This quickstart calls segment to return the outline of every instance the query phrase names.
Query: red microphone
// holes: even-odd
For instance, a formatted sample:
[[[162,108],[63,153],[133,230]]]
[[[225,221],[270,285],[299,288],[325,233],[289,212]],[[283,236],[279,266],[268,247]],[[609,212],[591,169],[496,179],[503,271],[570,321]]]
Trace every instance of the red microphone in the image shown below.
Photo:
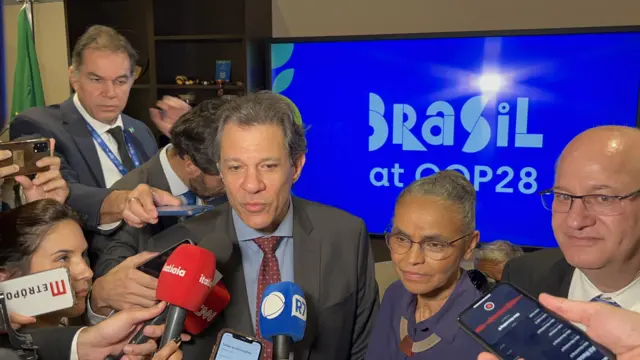
[[[203,304],[211,289],[216,263],[214,254],[203,248],[188,244],[182,244],[168,258],[160,274],[156,291],[156,296],[158,300],[167,302],[167,318],[164,332],[159,347],[159,349],[182,334],[187,312],[197,312]]]
[[[210,292],[206,299],[197,312],[189,312],[186,317],[184,328],[187,332],[193,335],[197,335],[207,328],[219,314],[227,306],[230,301],[230,295],[223,283],[219,281],[217,284],[212,287]]]

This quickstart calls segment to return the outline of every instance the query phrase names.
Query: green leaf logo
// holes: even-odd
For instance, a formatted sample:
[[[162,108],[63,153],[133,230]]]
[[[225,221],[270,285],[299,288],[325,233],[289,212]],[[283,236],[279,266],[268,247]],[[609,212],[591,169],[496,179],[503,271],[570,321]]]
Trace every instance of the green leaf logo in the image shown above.
[[[293,79],[294,74],[294,70],[293,68],[287,69],[279,73],[273,82],[272,87],[272,91],[276,93],[281,93],[289,87]]]

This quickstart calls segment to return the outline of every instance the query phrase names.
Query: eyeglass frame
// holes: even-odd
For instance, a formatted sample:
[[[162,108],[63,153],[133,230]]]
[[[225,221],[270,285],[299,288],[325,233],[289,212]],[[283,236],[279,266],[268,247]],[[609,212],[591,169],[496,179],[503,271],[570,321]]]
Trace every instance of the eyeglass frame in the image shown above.
[[[406,252],[400,253],[395,252],[391,249],[391,245],[389,243],[389,237],[392,235],[399,235],[391,231],[385,231],[385,243],[391,252],[393,252],[398,255],[404,255],[410,252],[414,244],[418,244],[423,254],[427,257],[429,257],[427,254],[432,252],[424,250],[426,249],[422,247],[423,243],[435,242],[434,241],[424,240],[419,241],[415,241],[408,236],[400,235],[411,242],[411,244]],[[442,243],[446,243],[447,247],[443,250],[446,250],[454,248],[453,244],[465,238],[474,234],[477,230],[474,230],[469,233],[459,237],[451,241],[442,241]],[[451,255],[449,255],[441,259],[431,259],[433,260],[440,261],[446,259]],[[393,228],[390,229],[393,230]]]
[[[597,194],[573,195],[562,192],[558,192],[553,189],[548,189],[540,192],[539,193],[544,208],[549,211],[554,212],[553,207],[553,201],[551,204],[551,209],[545,206],[544,195],[551,194],[558,194],[562,195],[567,196],[571,199],[568,210],[565,212],[558,212],[561,213],[569,213],[573,206],[574,200],[579,199],[581,200],[587,212],[594,213],[594,212],[589,210],[589,206],[585,203],[584,198],[587,197],[605,197],[619,201],[621,205],[623,200],[626,200],[636,196],[640,195],[640,189],[636,190],[624,195],[615,195]]]

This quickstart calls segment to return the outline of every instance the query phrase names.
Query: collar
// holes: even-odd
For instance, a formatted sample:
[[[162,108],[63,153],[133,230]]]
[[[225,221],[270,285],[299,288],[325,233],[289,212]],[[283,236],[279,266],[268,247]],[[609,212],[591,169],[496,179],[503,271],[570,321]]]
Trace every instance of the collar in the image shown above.
[[[293,236],[293,203],[290,197],[288,211],[283,220],[274,233],[268,234],[255,230],[244,223],[234,209],[232,209],[232,218],[238,241],[247,241],[262,237],[268,236],[291,237]]]
[[[475,288],[466,272],[461,269],[461,274],[456,286],[440,310],[428,318],[416,324],[415,312],[417,301],[417,297],[412,294],[411,299],[407,305],[404,317],[409,320],[409,327],[415,327],[419,331],[425,332],[430,330],[447,342],[452,342],[458,332],[458,327],[456,324],[456,319],[460,312],[470,304],[478,297],[476,288]]]
[[[160,150],[159,157],[163,172],[166,178],[169,185],[170,191],[173,196],[179,196],[185,193],[190,190],[186,184],[182,181],[172,167],[168,159],[167,151],[173,146],[170,144]]]
[[[603,293],[591,282],[583,272],[576,268],[573,275],[572,284],[576,284],[572,290],[572,295],[571,297],[577,300],[588,301],[601,294],[605,297],[609,297],[618,303],[623,309],[631,309],[636,307],[640,302],[640,277],[638,277],[625,287],[624,288],[612,293]]]
[[[124,130],[124,125],[122,120],[122,116],[118,115],[116,122],[111,126],[103,123],[97,120],[90,115],[82,105],[79,100],[77,93],[73,97],[73,102],[75,106],[84,119],[94,128],[99,135],[103,135],[105,133],[110,129],[119,126]]]

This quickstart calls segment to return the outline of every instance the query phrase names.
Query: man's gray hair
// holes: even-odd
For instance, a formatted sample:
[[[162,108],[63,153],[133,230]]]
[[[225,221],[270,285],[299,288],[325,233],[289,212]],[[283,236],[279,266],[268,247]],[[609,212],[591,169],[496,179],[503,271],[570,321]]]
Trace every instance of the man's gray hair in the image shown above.
[[[138,59],[138,54],[126,38],[113,28],[101,25],[93,25],[82,34],[75,44],[71,55],[72,65],[75,71],[79,71],[83,64],[84,56],[84,51],[88,49],[100,50],[126,54],[130,61],[130,75],[133,76],[135,72],[136,63]]]
[[[292,163],[301,155],[307,152],[307,145],[304,128],[295,121],[295,111],[291,102],[285,97],[269,91],[256,92],[245,96],[233,98],[226,102],[218,111],[219,128],[214,145],[214,153],[216,161],[220,161],[220,151],[221,139],[226,125],[232,123],[242,127],[250,127],[258,125],[277,125],[282,129],[285,143]]]
[[[464,175],[454,170],[444,170],[427,177],[416,180],[403,190],[398,198],[398,202],[404,197],[408,195],[427,196],[432,196],[448,202],[458,208],[462,229],[465,233],[469,233],[475,230],[475,217],[476,195],[474,187]]]
[[[489,243],[483,244],[478,248],[476,249],[475,260],[484,260],[505,262],[516,257],[524,255],[523,250],[518,246],[508,241],[502,240],[497,240]]]

